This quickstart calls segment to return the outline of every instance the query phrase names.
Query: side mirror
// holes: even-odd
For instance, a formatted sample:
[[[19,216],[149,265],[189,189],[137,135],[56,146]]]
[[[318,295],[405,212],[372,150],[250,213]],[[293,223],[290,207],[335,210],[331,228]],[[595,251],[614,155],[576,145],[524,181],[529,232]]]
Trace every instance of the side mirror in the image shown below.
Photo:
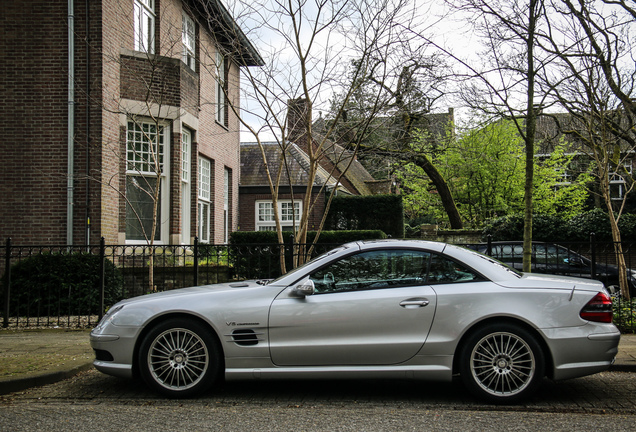
[[[292,294],[298,297],[302,298],[313,295],[315,292],[315,286],[313,281],[309,279],[303,283],[296,286],[292,289]]]

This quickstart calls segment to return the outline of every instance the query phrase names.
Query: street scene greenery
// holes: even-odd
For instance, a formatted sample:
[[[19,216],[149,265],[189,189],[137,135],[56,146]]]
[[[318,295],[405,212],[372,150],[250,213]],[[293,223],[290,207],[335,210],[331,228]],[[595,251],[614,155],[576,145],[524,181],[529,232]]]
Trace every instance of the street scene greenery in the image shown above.
[[[300,1],[238,0],[227,6],[238,27],[224,29],[225,40],[251,40],[263,57],[263,66],[242,69],[241,98],[223,94],[228,109],[237,116],[243,132],[263,150],[263,142],[276,142],[283,156],[278,171],[264,161],[276,230],[248,235],[232,233],[230,244],[277,244],[292,244],[293,260],[280,248],[273,258],[235,257],[212,246],[200,246],[205,264],[251,268],[255,277],[258,269],[276,267],[281,274],[311,258],[321,243],[342,242],[351,237],[330,230],[375,230],[373,236],[419,237],[423,225],[475,230],[494,240],[524,240],[524,270],[529,271],[532,241],[590,241],[590,237],[610,243],[621,276],[620,285],[624,305],[630,304],[624,243],[636,242],[636,206],[633,191],[633,161],[636,148],[636,71],[633,60],[636,49],[636,4],[629,0],[447,0],[440,2],[420,0],[330,0]],[[57,313],[71,313],[83,304],[93,311],[100,306],[87,296],[97,282],[84,268],[96,268],[91,256],[46,254],[20,261],[13,269],[11,286],[33,287],[31,295],[19,294],[10,299],[15,310],[58,307]],[[163,118],[156,117],[149,126],[129,120],[128,129],[145,137],[153,164],[127,162],[132,175],[123,195],[129,202],[136,194],[148,203],[148,215],[136,214],[130,202],[126,204],[128,230],[139,229],[138,240],[149,246],[147,291],[155,290],[154,266],[163,163],[158,144]],[[306,145],[307,187],[290,197],[303,205],[290,233],[282,226],[277,203],[284,187],[298,191],[298,185],[285,185],[282,174],[288,148],[303,141]],[[358,160],[376,180],[389,182],[392,195],[342,197],[338,192],[347,171]],[[107,304],[114,300],[122,282],[115,269],[108,269]],[[322,167],[336,147],[343,149],[340,160],[331,161],[340,171]],[[194,263],[191,253],[169,258],[186,266]],[[236,56],[232,43],[224,43],[221,58]],[[158,56],[148,54],[151,70],[163,67]],[[313,220],[311,210],[324,203],[320,221]],[[184,3],[205,11],[207,2],[198,0]],[[318,184],[318,171],[328,171],[328,181]],[[198,68],[220,69],[221,65],[201,63]],[[176,37],[172,51],[179,51],[181,40]],[[70,275],[78,279],[71,283],[58,277]],[[162,107],[159,101],[147,99],[145,104]],[[310,192],[315,185],[321,189],[317,195]]]

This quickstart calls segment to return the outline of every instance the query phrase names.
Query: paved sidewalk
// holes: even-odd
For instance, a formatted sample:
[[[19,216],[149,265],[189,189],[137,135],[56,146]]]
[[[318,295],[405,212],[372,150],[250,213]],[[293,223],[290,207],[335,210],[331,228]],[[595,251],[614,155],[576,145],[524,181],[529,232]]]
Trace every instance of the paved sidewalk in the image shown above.
[[[40,330],[9,330],[1,329],[0,334],[0,395],[23,390],[31,387],[45,385],[71,377],[79,372],[90,368],[94,357],[89,341],[89,330],[66,330],[62,329]],[[636,372],[636,334],[626,334],[622,336],[616,361],[610,370],[629,372]]]
[[[32,387],[44,385],[63,380],[91,367],[94,356],[89,340],[90,330],[74,330],[58,329],[36,330],[11,330],[1,329],[0,334],[0,395],[22,390]]]

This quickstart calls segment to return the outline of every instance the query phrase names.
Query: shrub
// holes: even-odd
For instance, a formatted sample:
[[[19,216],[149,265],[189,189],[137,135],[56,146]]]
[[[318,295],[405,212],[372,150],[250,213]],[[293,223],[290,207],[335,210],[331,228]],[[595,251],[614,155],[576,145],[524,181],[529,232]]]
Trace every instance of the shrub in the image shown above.
[[[533,240],[549,242],[572,241],[589,241],[590,235],[594,232],[596,241],[612,241],[611,227],[607,213],[601,209],[597,208],[567,219],[554,215],[535,215],[533,219]],[[515,214],[491,219],[486,222],[482,234],[484,240],[490,235],[493,241],[508,241],[521,240],[523,236],[523,215]],[[619,222],[619,227],[623,241],[631,242],[636,241],[636,214],[623,214]]]
[[[482,234],[484,240],[489,236],[491,236],[493,241],[509,241],[523,239],[523,228],[524,220],[522,215],[509,215],[490,219],[486,221]]]
[[[587,212],[574,216],[567,223],[567,230],[572,241],[589,241],[591,233],[594,233],[597,241],[611,241],[612,239],[610,223],[607,213],[600,209],[596,208]]]
[[[100,256],[78,253],[69,254],[45,253],[24,259],[12,265],[11,270],[10,315],[21,316],[47,315],[52,316],[65,315],[98,314],[100,305],[99,280]],[[104,297],[105,305],[112,305],[122,298],[123,279],[120,272],[111,261],[105,260],[104,270],[105,278],[105,292]],[[4,287],[6,274],[1,280]]]

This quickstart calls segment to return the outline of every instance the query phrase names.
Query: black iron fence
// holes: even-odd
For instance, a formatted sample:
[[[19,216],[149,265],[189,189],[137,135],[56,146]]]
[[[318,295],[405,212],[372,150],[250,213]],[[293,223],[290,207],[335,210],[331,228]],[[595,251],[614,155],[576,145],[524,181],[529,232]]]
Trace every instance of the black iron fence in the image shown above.
[[[319,245],[310,251],[292,244],[262,244],[216,245],[200,243],[195,239],[194,245],[106,245],[103,238],[99,245],[81,246],[27,246],[13,245],[9,238],[0,250],[0,314],[2,327],[89,327],[95,325],[107,309],[119,300],[144,294],[186,287],[240,280],[276,278],[281,274],[280,260],[285,259],[286,269],[291,269],[300,256],[306,260],[338,245]]]
[[[26,246],[12,245],[10,238],[0,250],[0,268],[2,296],[0,300],[0,314],[2,327],[90,327],[95,325],[107,309],[119,300],[143,294],[185,287],[238,280],[274,278],[280,276],[280,261],[284,258],[287,269],[291,269],[299,255],[307,260],[309,252],[292,244],[210,245],[196,242],[192,245],[108,245],[102,240],[99,245],[83,246]],[[552,244],[535,243],[533,249],[533,272],[553,273],[598,279],[614,290],[615,322],[624,331],[636,331],[635,301],[625,301],[616,288],[619,284],[614,244],[595,242],[586,242]],[[489,243],[463,245],[478,250],[520,269],[522,259],[521,242]],[[623,244],[623,253],[628,269],[636,269],[636,245]],[[315,256],[337,245],[321,245],[310,253]],[[632,293],[636,292],[636,272],[629,271]]]

